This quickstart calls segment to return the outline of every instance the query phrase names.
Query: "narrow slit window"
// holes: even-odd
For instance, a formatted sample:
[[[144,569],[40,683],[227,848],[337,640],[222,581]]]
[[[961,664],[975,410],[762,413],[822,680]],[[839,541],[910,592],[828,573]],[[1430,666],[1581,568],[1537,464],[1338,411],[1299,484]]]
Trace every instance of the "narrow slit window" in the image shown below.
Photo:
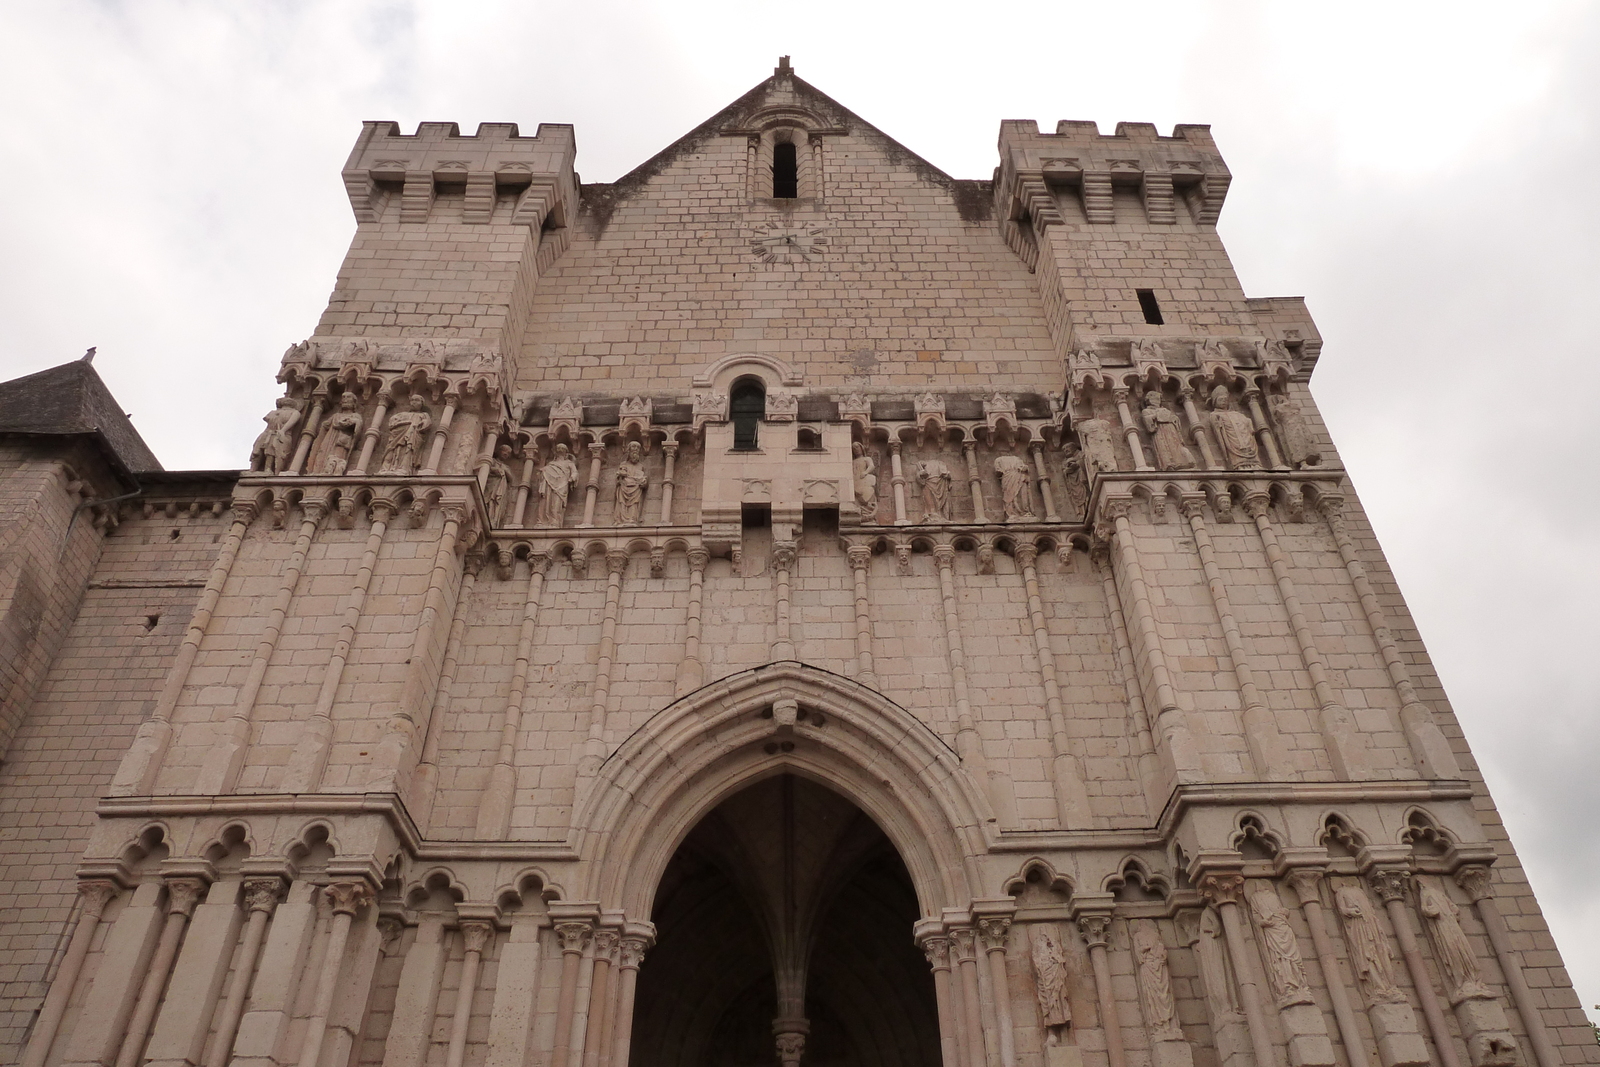
[[[796,146],[791,142],[780,142],[774,145],[772,170],[773,174],[773,198],[798,198],[798,164]]]
[[[734,449],[740,451],[756,450],[759,424],[765,416],[765,389],[762,381],[746,378],[735,383],[730,394],[730,415],[734,430]]]
[[[1164,321],[1158,301],[1153,290],[1147,289],[1137,289],[1136,293],[1146,324],[1163,325]]]

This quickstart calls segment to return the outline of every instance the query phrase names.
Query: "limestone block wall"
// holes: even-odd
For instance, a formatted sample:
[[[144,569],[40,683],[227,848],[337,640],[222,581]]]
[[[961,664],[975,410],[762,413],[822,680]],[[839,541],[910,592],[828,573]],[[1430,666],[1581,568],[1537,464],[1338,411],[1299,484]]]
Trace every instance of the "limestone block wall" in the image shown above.
[[[94,807],[165,678],[214,555],[225,522],[211,511],[215,499],[189,494],[169,516],[164,506],[145,516],[142,507],[128,508],[112,533],[84,520],[72,536],[76,552],[90,568],[61,640],[0,769],[0,839],[4,839],[5,881],[0,896],[0,971],[5,1012],[0,1021],[0,1058],[16,1063],[24,1037],[61,962],[63,930],[76,913],[74,875],[95,823]]]

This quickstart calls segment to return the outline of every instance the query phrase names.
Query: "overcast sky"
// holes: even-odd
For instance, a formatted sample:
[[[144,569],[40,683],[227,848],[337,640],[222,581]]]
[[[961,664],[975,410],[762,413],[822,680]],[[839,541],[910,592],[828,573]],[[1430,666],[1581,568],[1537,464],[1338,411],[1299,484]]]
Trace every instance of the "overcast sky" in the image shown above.
[[[1305,295],[1326,341],[1313,387],[1476,752],[1588,1008],[1600,1002],[1600,657],[1595,312],[1600,281],[1600,142],[1600,4],[1575,2],[1453,3],[1064,2],[1005,5],[851,2],[424,3],[342,0],[253,3],[0,1],[0,98],[6,102],[0,150],[0,380],[100,350],[95,365],[168,468],[239,468],[277,389],[272,376],[284,348],[313,329],[355,225],[338,174],[363,119],[436,120],[576,124],[579,170],[587,182],[617,178],[767,76],[783,52],[804,78],[957,178],[989,177],[1000,119],[1135,121],[1209,123],[1235,178],[1219,226],[1250,295]]]

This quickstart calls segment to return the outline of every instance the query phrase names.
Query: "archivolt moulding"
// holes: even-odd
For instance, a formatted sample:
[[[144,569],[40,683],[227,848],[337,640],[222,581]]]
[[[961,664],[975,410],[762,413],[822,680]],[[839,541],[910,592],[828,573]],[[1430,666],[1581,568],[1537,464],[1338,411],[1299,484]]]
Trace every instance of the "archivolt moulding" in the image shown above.
[[[935,916],[945,907],[965,906],[979,889],[976,857],[987,850],[988,805],[950,747],[906,709],[854,681],[795,662],[755,668],[711,683],[657,713],[610,755],[574,810],[575,849],[593,857],[586,895],[636,915],[650,915],[654,892],[668,861],[694,825],[722,800],[767,777],[790,772],[825,786],[855,803],[883,829],[907,865],[924,915]]]
[[[764,380],[769,390],[779,386],[799,387],[805,383],[803,373],[784,361],[771,356],[756,354],[735,354],[720,358],[694,377],[693,386],[697,388],[712,388],[719,392],[726,392],[736,378],[744,374],[754,374]]]

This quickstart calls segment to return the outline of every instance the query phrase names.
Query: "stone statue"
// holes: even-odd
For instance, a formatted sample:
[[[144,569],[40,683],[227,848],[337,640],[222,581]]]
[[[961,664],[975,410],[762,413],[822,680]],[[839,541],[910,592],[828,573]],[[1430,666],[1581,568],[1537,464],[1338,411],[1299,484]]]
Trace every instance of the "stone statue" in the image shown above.
[[[1225,385],[1217,385],[1210,394],[1211,426],[1230,469],[1256,469],[1260,467],[1254,433],[1254,426],[1250,417],[1233,409],[1231,392]]]
[[[1178,415],[1163,405],[1159,393],[1152,388],[1143,394],[1141,417],[1144,427],[1151,437],[1155,455],[1156,465],[1160,470],[1189,470],[1196,466],[1194,455],[1184,444]]]
[[[1071,1012],[1068,994],[1068,973],[1065,952],[1047,924],[1035,923],[1028,927],[1039,1008],[1051,1044],[1059,1044],[1066,1028],[1071,1025]]]
[[[1068,441],[1064,449],[1063,474],[1062,484],[1065,496],[1066,514],[1070,517],[1084,517],[1087,504],[1087,484],[1084,470],[1085,456],[1075,443]]]
[[[1092,418],[1076,422],[1074,428],[1077,432],[1084,459],[1084,472],[1087,479],[1101,472],[1115,472],[1118,468],[1111,425],[1106,419]]]
[[[623,460],[615,474],[615,521],[618,526],[634,526],[640,524],[643,500],[648,482],[648,477],[642,465],[643,449],[639,441],[630,441],[626,446]]]
[[[347,469],[350,455],[364,427],[364,420],[357,410],[357,397],[348,390],[341,394],[337,411],[325,421],[321,447],[322,451],[319,472],[325,475],[344,475]]]
[[[504,519],[503,511],[512,480],[510,464],[513,456],[511,445],[502,443],[496,448],[494,457],[490,460],[484,490],[484,495],[490,527],[498,527]]]
[[[280,473],[286,469],[292,457],[295,440],[293,431],[302,418],[297,402],[288,397],[280,397],[276,402],[274,409],[262,418],[267,427],[258,436],[251,449],[251,469],[273,474]]]
[[[1424,882],[1419,885],[1419,907],[1435,949],[1435,956],[1452,1003],[1475,998],[1490,999],[1494,995],[1483,982],[1474,950],[1459,921],[1459,908],[1449,897],[1433,886]]]
[[[1353,884],[1337,887],[1334,893],[1335,906],[1341,917],[1351,952],[1351,964],[1370,1000],[1375,1003],[1404,1003],[1407,997],[1395,984],[1393,958],[1387,938],[1378,922],[1366,892]]]
[[[1241,1010],[1231,969],[1231,963],[1224,949],[1223,941],[1224,935],[1220,918],[1213,908],[1205,908],[1200,913],[1195,948],[1199,958],[1203,977],[1214,1019],[1239,1015]]]
[[[406,409],[395,413],[388,419],[388,435],[384,454],[378,471],[380,475],[410,475],[414,473],[423,450],[427,432],[431,429],[433,422],[421,395],[412,393]]]
[[[948,511],[953,476],[949,469],[942,461],[931,459],[918,462],[916,478],[921,489],[924,508],[923,522],[950,522]]]
[[[1268,980],[1280,1006],[1311,1002],[1311,993],[1296,935],[1290,923],[1288,913],[1274,889],[1264,886],[1249,894],[1250,907],[1256,921],[1267,962]]]
[[[536,526],[562,527],[569,494],[578,477],[578,469],[566,444],[560,442],[554,446],[551,460],[543,466],[538,475],[540,500]]]
[[[852,445],[854,480],[854,494],[864,522],[875,521],[877,507],[877,459],[867,452],[863,444],[857,442]]]
[[[1269,401],[1286,458],[1292,467],[1317,466],[1320,462],[1320,451],[1313,439],[1304,417],[1294,399],[1284,394],[1274,394]]]
[[[1169,968],[1167,951],[1153,922],[1146,920],[1133,923],[1132,943],[1136,962],[1139,991],[1146,1025],[1153,1040],[1183,1040],[1183,1034],[1178,1024]]]
[[[1027,461],[1014,455],[1004,454],[995,459],[995,469],[1000,481],[1004,517],[1006,521],[1027,521],[1035,518],[1032,503],[1032,479]]]

